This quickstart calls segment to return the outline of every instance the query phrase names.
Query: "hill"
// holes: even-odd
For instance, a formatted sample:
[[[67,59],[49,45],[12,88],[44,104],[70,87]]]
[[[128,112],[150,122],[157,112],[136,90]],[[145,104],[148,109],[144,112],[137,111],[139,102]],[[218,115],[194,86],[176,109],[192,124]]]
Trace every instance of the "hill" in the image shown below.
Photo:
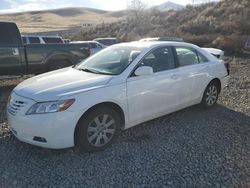
[[[27,33],[46,32],[51,31],[70,30],[73,28],[80,28],[84,24],[89,24],[96,25],[102,23],[108,23],[116,21],[124,16],[125,12],[121,11],[113,12],[95,9],[87,8],[64,8],[60,9],[41,11],[35,11],[18,13],[10,14],[0,15],[0,20],[5,21],[9,21],[16,22],[20,29],[22,33]]]
[[[177,10],[180,10],[184,8],[185,7],[176,3],[170,2],[172,1],[168,1],[159,5],[153,7],[160,11]]]
[[[186,41],[194,43],[201,46],[217,47],[225,50],[227,53],[234,54],[240,53],[244,45],[246,38],[250,33],[250,24],[249,20],[250,16],[250,0],[240,0],[236,1],[232,0],[223,0],[217,3],[209,3],[194,7],[190,5],[179,11],[170,10],[168,11],[159,11],[156,9],[146,10],[142,13],[136,15],[131,14],[122,22],[100,25],[95,28],[88,30],[89,29],[84,29],[72,38],[76,40],[87,40],[99,37],[116,37],[124,41],[136,40],[145,37],[171,36],[182,37]]]

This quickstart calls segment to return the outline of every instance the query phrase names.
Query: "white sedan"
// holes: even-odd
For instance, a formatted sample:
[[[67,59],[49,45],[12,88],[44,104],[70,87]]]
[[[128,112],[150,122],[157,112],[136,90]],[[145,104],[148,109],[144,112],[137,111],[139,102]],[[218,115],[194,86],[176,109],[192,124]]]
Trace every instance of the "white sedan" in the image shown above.
[[[75,66],[58,70],[33,77],[19,84],[12,92],[7,107],[8,120],[14,135],[20,140],[35,145],[47,148],[63,148],[75,146],[88,151],[101,151],[110,145],[119,131],[129,128],[141,123],[199,103],[208,108],[213,106],[217,102],[218,95],[227,84],[229,77],[228,73],[223,63],[209,53],[194,45],[182,42],[132,42],[118,44],[107,48],[90,57],[81,63]]]

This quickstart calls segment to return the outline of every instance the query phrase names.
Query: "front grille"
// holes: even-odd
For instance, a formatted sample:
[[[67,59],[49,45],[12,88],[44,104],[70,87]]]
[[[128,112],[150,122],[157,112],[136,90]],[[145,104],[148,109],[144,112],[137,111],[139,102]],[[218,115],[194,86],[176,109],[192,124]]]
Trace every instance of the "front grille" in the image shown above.
[[[22,108],[26,106],[27,102],[17,100],[11,99],[8,105],[8,112],[14,116],[17,114],[18,114],[18,113]]]

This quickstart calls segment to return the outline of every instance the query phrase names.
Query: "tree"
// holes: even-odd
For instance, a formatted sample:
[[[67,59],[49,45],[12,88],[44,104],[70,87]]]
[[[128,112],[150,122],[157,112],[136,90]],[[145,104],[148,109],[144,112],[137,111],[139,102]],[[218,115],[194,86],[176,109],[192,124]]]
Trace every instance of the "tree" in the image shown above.
[[[145,3],[143,2],[141,1],[143,0],[131,0],[130,4],[128,5],[129,17],[130,18],[132,18],[138,21],[142,18],[146,11],[146,7],[147,7]]]

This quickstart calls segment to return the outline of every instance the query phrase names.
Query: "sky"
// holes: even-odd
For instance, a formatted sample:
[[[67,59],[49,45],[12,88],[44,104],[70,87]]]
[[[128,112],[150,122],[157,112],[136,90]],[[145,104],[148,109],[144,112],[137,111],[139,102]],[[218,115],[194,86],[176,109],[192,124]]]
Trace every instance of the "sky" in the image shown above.
[[[127,5],[129,4],[130,0],[0,0],[0,14],[18,12],[37,10],[55,9],[59,8],[68,7],[87,7],[105,10],[115,11],[118,10],[122,10],[126,9]],[[141,0],[149,6],[158,5],[167,1],[169,0]],[[192,3],[192,0],[173,0],[173,2],[183,5],[186,5]],[[203,1],[203,2],[207,2],[210,0],[193,0],[197,3]]]

